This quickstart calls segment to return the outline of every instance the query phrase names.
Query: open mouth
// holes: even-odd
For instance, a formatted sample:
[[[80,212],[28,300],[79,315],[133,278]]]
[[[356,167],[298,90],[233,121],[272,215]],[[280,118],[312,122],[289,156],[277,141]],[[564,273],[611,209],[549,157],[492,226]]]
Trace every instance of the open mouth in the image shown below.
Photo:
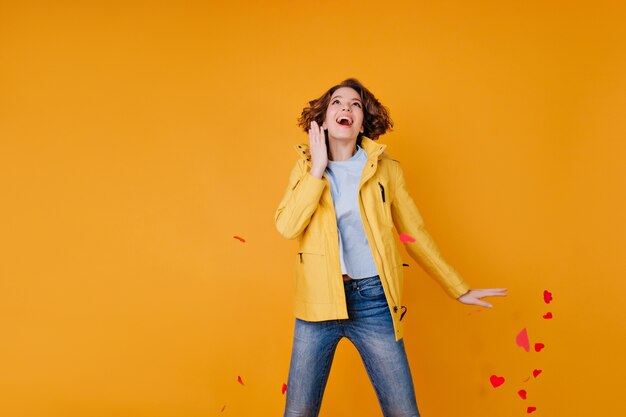
[[[337,123],[343,126],[349,127],[352,126],[353,122],[354,121],[350,118],[346,116],[342,116],[337,119],[336,120]]]

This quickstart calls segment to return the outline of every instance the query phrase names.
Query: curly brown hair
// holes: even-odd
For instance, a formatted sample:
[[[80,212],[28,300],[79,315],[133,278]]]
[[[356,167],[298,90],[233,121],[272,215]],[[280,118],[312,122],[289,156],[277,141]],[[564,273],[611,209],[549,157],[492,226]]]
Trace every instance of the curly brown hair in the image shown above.
[[[359,134],[356,142],[360,145],[362,135],[374,140],[387,131],[392,129],[393,123],[390,117],[388,109],[379,102],[372,93],[357,80],[353,78],[349,78],[332,87],[319,98],[309,101],[309,106],[303,109],[301,115],[298,119],[298,125],[308,132],[311,122],[315,121],[321,126],[324,121],[328,105],[333,93],[338,89],[344,87],[348,87],[354,89],[360,96],[363,103],[363,109],[364,117],[363,124],[364,132]]]

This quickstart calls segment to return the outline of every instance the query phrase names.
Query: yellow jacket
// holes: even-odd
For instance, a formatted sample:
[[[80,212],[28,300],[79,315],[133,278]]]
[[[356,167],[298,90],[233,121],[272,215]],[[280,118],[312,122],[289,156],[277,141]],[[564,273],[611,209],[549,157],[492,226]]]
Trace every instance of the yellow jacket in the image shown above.
[[[394,225],[398,233],[405,233],[414,238],[415,242],[405,244],[408,252],[430,276],[437,280],[451,297],[457,298],[469,290],[469,286],[443,258],[434,242],[424,227],[424,222],[406,187],[403,171],[399,162],[382,153],[387,145],[377,143],[363,136],[361,144],[368,156],[359,187],[359,205],[364,228],[383,287],[392,317],[397,341],[403,337],[402,318],[407,308],[402,306],[403,284],[403,262],[392,231]],[[309,173],[312,165],[308,144],[298,144],[295,148],[300,157],[291,172],[286,192],[275,214],[275,223],[278,230],[286,239],[299,239],[299,249],[295,261],[295,316],[303,320],[316,321],[348,318],[339,253],[337,223],[329,183],[325,177],[318,179]]]

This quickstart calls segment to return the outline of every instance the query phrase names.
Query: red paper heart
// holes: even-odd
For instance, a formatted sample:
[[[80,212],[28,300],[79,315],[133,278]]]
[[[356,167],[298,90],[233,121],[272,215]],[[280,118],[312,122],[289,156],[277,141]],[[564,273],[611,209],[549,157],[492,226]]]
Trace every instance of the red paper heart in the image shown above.
[[[535,343],[535,344],[534,348],[536,352],[539,352],[546,346],[542,343]]]
[[[516,337],[516,344],[521,347],[527,352],[531,351],[530,350],[530,345],[528,337],[527,328],[523,328]]]
[[[547,305],[548,304],[552,301],[553,297],[551,292],[547,290],[544,290],[543,297],[544,297],[544,301]]]
[[[531,406],[527,408],[527,413],[531,413],[535,411],[536,411],[537,408],[533,406]]]
[[[542,370],[538,369],[534,369],[533,372],[533,377],[535,378],[540,374],[542,373]]]
[[[241,385],[244,385],[243,381],[240,375],[239,377],[238,375],[237,380]]]
[[[411,243],[415,242],[417,240],[411,236],[405,233],[401,233],[399,236],[400,241],[404,243],[408,242]]]
[[[282,390],[282,394],[286,394],[285,393],[287,389],[287,384],[283,383]]]
[[[496,388],[500,386],[505,383],[505,379],[504,377],[500,377],[495,375],[491,375],[490,380],[491,383],[494,388]]]
[[[524,389],[518,391],[518,395],[523,399],[526,400],[527,396],[527,394],[526,390],[522,390]]]
[[[553,314],[550,312],[549,312],[544,315],[543,316],[544,319],[551,319],[553,318]]]

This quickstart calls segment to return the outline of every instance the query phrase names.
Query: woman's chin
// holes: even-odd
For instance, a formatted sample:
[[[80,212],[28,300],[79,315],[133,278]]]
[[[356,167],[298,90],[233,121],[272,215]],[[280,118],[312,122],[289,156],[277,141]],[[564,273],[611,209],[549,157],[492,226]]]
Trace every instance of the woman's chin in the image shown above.
[[[340,131],[338,132],[329,132],[329,138],[336,141],[350,143],[348,142],[356,141],[358,134],[350,131]]]

